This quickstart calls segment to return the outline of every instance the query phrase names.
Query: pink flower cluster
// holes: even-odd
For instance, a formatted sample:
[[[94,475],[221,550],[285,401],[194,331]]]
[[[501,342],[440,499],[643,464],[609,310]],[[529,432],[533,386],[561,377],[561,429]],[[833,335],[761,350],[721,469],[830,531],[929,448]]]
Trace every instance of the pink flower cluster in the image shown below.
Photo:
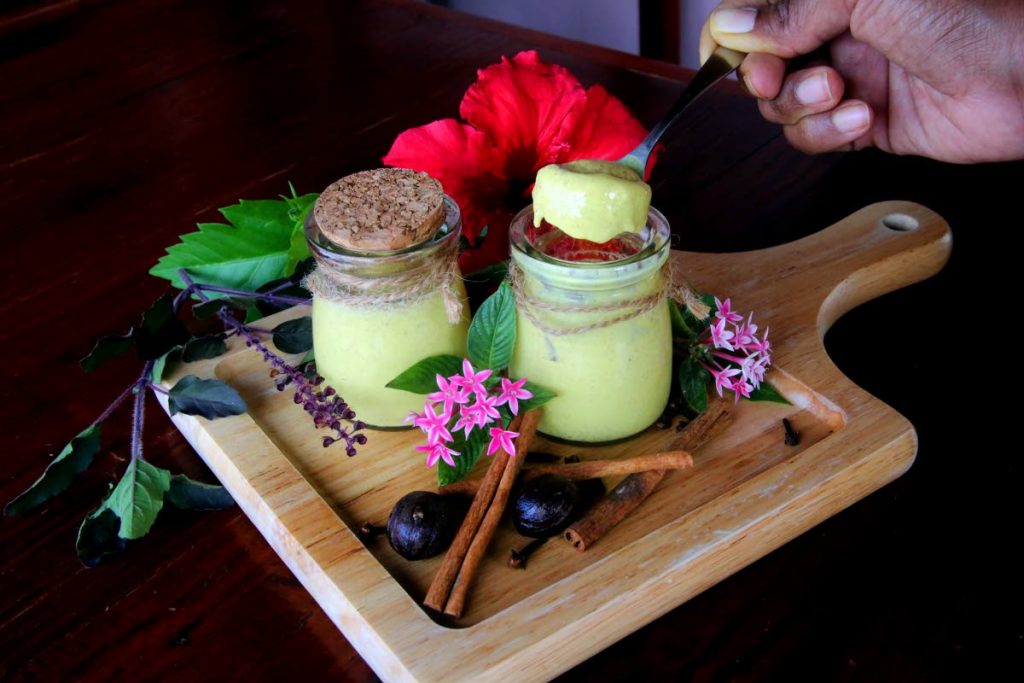
[[[720,301],[716,298],[716,312],[712,322],[699,340],[709,348],[709,362],[701,362],[715,380],[715,387],[719,396],[724,396],[723,391],[733,391],[737,402],[742,397],[746,398],[759,387],[771,362],[771,350],[767,326],[762,335],[757,337],[758,326],[752,322],[752,313],[746,318],[732,310],[730,298]]]
[[[422,413],[411,412],[406,420],[422,430],[427,435],[427,445],[417,446],[416,450],[427,453],[427,466],[432,467],[441,459],[451,466],[455,465],[453,457],[461,454],[447,445],[455,440],[452,433],[462,430],[467,438],[474,429],[487,429],[491,438],[486,453],[491,457],[501,449],[513,457],[516,451],[513,442],[519,433],[503,429],[500,420],[499,406],[506,405],[514,416],[519,412],[519,400],[532,398],[533,394],[524,388],[526,377],[515,381],[503,378],[491,388],[498,390],[493,395],[485,383],[492,374],[492,370],[475,371],[469,360],[463,360],[463,373],[447,377],[436,375],[438,391],[429,394]],[[497,427],[489,427],[495,420],[499,420]]]

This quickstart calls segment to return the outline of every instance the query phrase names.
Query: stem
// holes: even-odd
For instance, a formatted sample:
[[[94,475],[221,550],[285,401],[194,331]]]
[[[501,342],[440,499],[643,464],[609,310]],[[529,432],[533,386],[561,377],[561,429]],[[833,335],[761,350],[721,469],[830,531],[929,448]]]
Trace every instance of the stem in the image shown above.
[[[260,293],[203,284],[193,285],[197,291],[211,292],[235,296],[251,298],[257,298],[271,303],[287,305],[310,305],[310,300],[302,298],[283,295],[277,295],[270,293]]]
[[[95,421],[94,425],[102,422],[109,418],[110,416],[120,405],[127,397],[136,385],[133,383],[124,389],[122,393],[105,409]]]
[[[145,389],[155,361],[150,360],[146,362],[140,377],[134,385],[136,391],[133,408],[131,439],[130,451],[132,460],[142,459],[142,436],[144,421],[144,413],[146,393]]]
[[[147,386],[154,391],[161,394],[165,395],[169,395],[169,391],[166,390],[156,384],[152,382],[147,382]]]

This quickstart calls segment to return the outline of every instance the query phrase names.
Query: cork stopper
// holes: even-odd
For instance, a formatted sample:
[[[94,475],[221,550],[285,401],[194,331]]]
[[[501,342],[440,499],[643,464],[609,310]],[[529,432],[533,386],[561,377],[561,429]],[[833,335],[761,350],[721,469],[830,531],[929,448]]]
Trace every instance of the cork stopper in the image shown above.
[[[441,226],[445,216],[442,187],[439,182],[427,174],[405,169],[381,168],[356,173],[345,177],[328,186],[319,197],[314,208],[314,217],[321,232],[332,242],[345,248],[360,251],[393,251],[414,245],[431,237]]]

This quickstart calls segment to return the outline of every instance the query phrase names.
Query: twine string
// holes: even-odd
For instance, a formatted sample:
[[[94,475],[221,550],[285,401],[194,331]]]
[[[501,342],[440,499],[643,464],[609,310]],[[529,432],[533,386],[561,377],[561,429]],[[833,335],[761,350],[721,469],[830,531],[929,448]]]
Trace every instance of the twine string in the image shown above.
[[[544,301],[528,293],[524,285],[522,272],[514,263],[510,263],[509,278],[519,310],[534,326],[551,336],[570,336],[608,327],[636,318],[655,309],[667,296],[682,302],[698,320],[707,319],[711,308],[700,299],[689,284],[674,274],[671,257],[661,269],[662,283],[656,292],[648,295],[605,304],[587,305],[574,305],[558,304]],[[617,314],[589,324],[564,327],[555,327],[540,320],[536,312],[580,314],[613,313]]]
[[[452,324],[459,322],[463,314],[463,301],[455,286],[457,275],[457,249],[452,248],[432,261],[425,267],[410,271],[389,275],[385,278],[372,278],[344,273],[340,269],[318,264],[316,269],[306,277],[304,284],[315,297],[355,307],[384,310],[415,303],[440,290],[443,298],[448,322]]]

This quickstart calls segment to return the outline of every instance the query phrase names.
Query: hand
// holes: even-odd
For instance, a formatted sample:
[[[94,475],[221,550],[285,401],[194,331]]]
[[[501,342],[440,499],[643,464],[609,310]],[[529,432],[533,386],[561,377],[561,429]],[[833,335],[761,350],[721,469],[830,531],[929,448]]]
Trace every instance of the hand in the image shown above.
[[[1006,0],[726,0],[707,18],[700,44],[702,64],[717,44],[749,53],[738,71],[747,89],[757,98],[763,117],[784,126],[785,135],[794,147],[808,153],[857,149],[872,146],[898,154],[917,154],[955,163],[1024,159],[1024,1]],[[787,59],[814,52],[820,48],[830,57],[830,64],[787,72]]]

